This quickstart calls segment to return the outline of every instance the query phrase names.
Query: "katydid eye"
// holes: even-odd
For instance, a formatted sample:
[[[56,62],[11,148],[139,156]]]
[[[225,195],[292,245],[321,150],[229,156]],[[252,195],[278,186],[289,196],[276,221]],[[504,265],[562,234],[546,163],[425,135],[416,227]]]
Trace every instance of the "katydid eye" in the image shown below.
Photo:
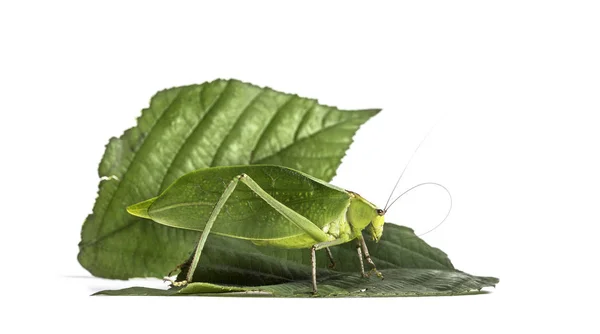
[[[378,215],[382,216],[384,215],[384,211],[381,209],[377,209],[376,211]]]

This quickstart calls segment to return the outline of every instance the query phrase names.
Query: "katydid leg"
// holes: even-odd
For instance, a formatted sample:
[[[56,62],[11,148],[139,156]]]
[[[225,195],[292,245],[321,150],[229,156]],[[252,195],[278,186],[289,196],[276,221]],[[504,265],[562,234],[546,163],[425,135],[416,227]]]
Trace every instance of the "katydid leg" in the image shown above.
[[[190,265],[193,259],[193,254],[191,254],[189,258],[184,262],[178,265],[166,275],[169,277],[173,275],[173,273],[179,270],[182,271],[186,270]]]
[[[300,228],[317,242],[327,242],[331,238],[316,225],[308,219],[275,199],[258,185],[251,177],[245,174],[242,174],[237,177],[268,204],[291,222]]]
[[[316,294],[317,292],[316,273],[316,249],[315,247],[311,247],[311,257],[312,277],[312,284],[313,294]]]
[[[341,239],[337,239],[328,241],[321,242],[316,244],[311,247],[311,258],[312,274],[312,278],[313,294],[317,294],[316,271],[316,251],[321,249],[326,248],[337,245],[347,242],[347,240]]]
[[[373,272],[377,275],[376,276],[383,279],[383,274],[379,271],[377,269],[375,264],[371,258],[365,241],[361,234],[358,238],[363,253],[365,258],[367,261],[372,267],[371,271],[369,272]]]
[[[330,264],[327,266],[331,269],[334,269],[336,264],[335,263],[332,253],[329,247],[327,247],[326,250],[328,257],[330,261]]]
[[[361,249],[361,245],[360,241],[357,240],[357,242],[356,247],[360,264],[361,276],[363,277],[367,277],[364,270],[363,255]]]
[[[189,268],[186,276],[186,280],[174,285],[184,285],[188,283],[188,282],[192,282],[193,274],[194,273],[200,258],[203,248],[214,222],[224,205],[227,200],[235,189],[239,181],[240,177],[235,177],[228,185],[222,195],[213,209],[200,237],[194,253],[192,261]]]

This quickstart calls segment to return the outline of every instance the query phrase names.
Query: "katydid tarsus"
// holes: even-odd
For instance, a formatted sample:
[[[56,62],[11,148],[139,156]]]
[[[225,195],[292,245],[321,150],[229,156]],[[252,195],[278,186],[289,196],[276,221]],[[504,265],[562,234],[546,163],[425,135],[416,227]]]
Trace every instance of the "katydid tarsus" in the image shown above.
[[[147,218],[164,225],[189,230],[202,231],[184,281],[174,282],[177,287],[190,283],[200,258],[205,243],[210,233],[249,240],[256,244],[287,248],[310,248],[312,269],[312,291],[317,294],[315,250],[326,248],[333,263],[328,247],[354,241],[360,261],[361,273],[365,277],[372,273],[383,279],[370,256],[362,232],[365,228],[376,242],[383,236],[384,216],[389,206],[379,208],[356,193],[337,187],[304,173],[286,167],[273,165],[247,165],[242,166],[213,167],[198,170],[180,177],[159,196],[128,207],[128,212],[139,217]],[[363,256],[371,267],[371,271],[364,273]]]

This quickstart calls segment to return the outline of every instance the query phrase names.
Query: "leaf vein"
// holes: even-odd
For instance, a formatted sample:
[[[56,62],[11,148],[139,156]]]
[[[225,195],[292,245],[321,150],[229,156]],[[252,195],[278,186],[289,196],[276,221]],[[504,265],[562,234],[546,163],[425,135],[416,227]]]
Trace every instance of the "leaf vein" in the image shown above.
[[[164,189],[165,185],[164,183],[167,177],[171,172],[174,166],[174,162],[178,160],[179,156],[181,155],[185,148],[189,143],[190,138],[194,135],[208,115],[214,110],[214,106],[217,104],[224,94],[224,93],[228,88],[231,82],[232,81],[227,81],[227,82],[219,94],[208,108],[202,117],[194,127],[193,129],[186,138],[182,144],[179,148],[174,157],[169,163],[168,168],[161,181],[161,189]],[[201,96],[199,101],[204,101]],[[200,104],[204,105],[203,102]]]
[[[250,159],[249,163],[252,164],[256,153],[256,151],[260,145],[265,135],[273,125],[275,120],[279,114],[284,108],[290,102],[294,99],[295,95],[290,95],[290,98],[279,107],[276,110],[264,129],[263,130],[258,139],[256,142],[256,144],[252,150],[251,149]]]
[[[131,166],[136,163],[139,156],[139,151],[147,144],[147,140],[148,136],[146,136],[143,142],[139,147],[138,151],[134,152],[134,156],[129,164],[120,181],[112,194],[108,204],[99,220],[98,227],[95,234],[96,237],[92,244],[103,238],[98,236],[104,224],[105,220],[104,218],[107,212],[110,212],[117,192],[121,189],[121,186],[125,181],[128,175],[131,170]],[[173,98],[169,104],[163,111],[160,115],[150,127],[148,133],[151,133],[156,125],[164,116],[170,109],[173,105],[175,101],[179,99],[182,93],[183,89],[182,89],[177,92],[177,95]],[[96,253],[96,257],[94,261],[95,263],[98,253]],[[123,226],[127,226],[127,224]],[[151,108],[152,106],[148,107]]]
[[[280,154],[286,150],[291,148],[292,147],[310,139],[325,131],[330,130],[339,126],[343,126],[352,121],[355,121],[356,119],[351,118],[346,120],[345,120],[330,126],[322,128],[314,133],[307,136],[284,147],[277,152],[261,159],[258,161],[252,163],[254,163],[259,164],[266,160],[275,156],[276,155]]]
[[[209,166],[215,166],[215,162],[220,152],[225,144],[228,140],[233,134],[239,132],[234,132],[234,130],[240,123],[243,117],[248,111],[249,109],[254,103],[267,89],[261,89],[249,102],[243,109],[240,113],[231,129],[221,142],[219,146],[215,152],[212,160]]]

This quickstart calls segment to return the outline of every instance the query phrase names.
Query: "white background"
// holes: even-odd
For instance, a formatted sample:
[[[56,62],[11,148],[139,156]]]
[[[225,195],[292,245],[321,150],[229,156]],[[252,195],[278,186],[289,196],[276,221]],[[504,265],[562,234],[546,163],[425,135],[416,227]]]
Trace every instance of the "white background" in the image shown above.
[[[158,4],[23,2],[0,5],[0,106],[2,231],[0,235],[2,279],[2,327],[19,329],[57,329],[64,332],[181,331],[205,333],[209,330],[248,332],[268,331],[341,333],[443,331],[486,333],[551,329],[575,332],[597,331],[597,270],[600,178],[598,115],[600,108],[600,10],[593,1],[425,1],[351,4],[347,2],[286,5],[261,3],[181,3],[174,1]],[[81,224],[93,206],[98,184],[97,167],[108,139],[131,126],[154,92],[169,87],[209,81],[219,78],[234,78],[317,99],[323,103],[349,109],[381,107],[384,111],[361,128],[333,182],[383,205],[397,176],[422,138],[435,126],[410,165],[401,184],[402,189],[424,181],[439,181],[451,190],[455,206],[447,222],[423,238],[448,253],[456,267],[472,274],[498,276],[502,282],[490,294],[460,297],[360,299],[108,298],[88,297],[97,290],[137,285],[162,286],[158,281],[114,282],[91,278],[76,260]],[[388,220],[414,227],[420,233],[437,223],[449,205],[442,190],[424,187],[402,199],[388,214]]]

